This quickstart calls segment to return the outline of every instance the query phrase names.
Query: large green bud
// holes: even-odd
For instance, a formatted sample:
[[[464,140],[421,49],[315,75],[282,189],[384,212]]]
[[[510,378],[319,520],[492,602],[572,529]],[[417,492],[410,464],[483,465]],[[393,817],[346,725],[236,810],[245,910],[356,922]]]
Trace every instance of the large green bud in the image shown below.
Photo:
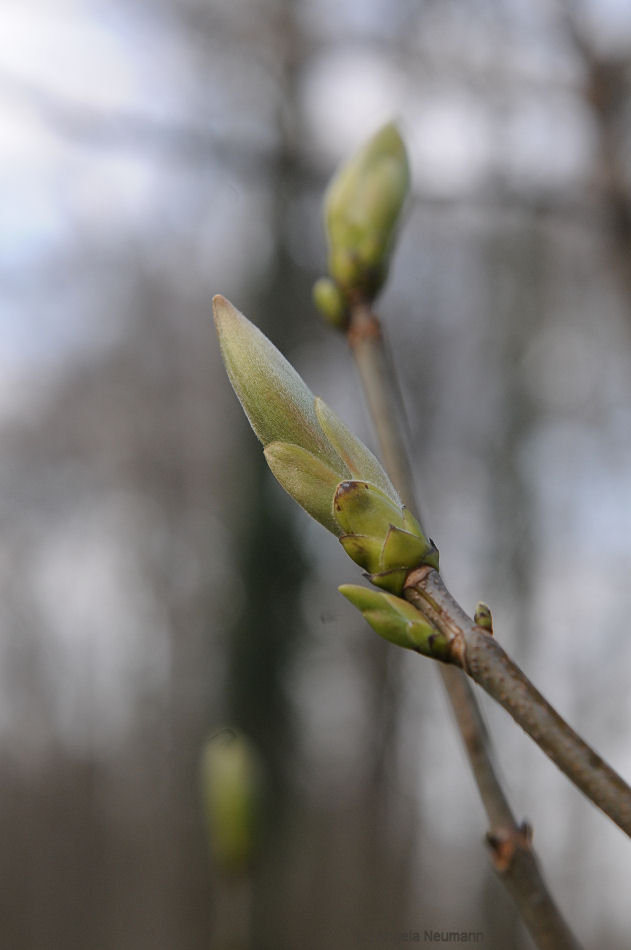
[[[212,858],[219,871],[228,874],[235,874],[247,871],[257,851],[261,831],[262,801],[264,793],[263,769],[259,755],[249,740],[242,734],[230,729],[224,729],[209,740],[203,750],[201,760],[202,798]]]
[[[269,340],[223,297],[217,296],[213,302],[215,320],[224,359],[231,383],[257,436],[263,444],[267,462],[282,487],[314,518],[339,538],[349,556],[367,571],[373,583],[395,593],[400,592],[407,573],[421,564],[437,565],[437,551],[424,535],[421,527],[403,505],[389,477],[373,454],[322,400],[315,397],[295,370]]]
[[[361,298],[371,300],[385,282],[400,215],[410,187],[410,171],[405,145],[395,124],[389,123],[379,130],[353,157],[340,167],[329,185],[325,199],[325,220],[328,248],[328,265],[330,275],[346,299]],[[331,310],[338,314],[341,308],[328,287],[326,293],[321,289],[316,295],[316,302],[325,314]]]

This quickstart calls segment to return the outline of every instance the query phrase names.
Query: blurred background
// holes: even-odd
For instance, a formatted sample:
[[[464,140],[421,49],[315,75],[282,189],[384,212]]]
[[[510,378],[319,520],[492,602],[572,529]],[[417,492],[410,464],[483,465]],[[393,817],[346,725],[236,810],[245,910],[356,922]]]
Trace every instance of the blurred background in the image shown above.
[[[415,188],[380,311],[398,370],[424,518],[451,590],[468,609],[482,598],[492,606],[497,636],[562,714],[628,779],[631,775],[631,583],[631,9],[625,0],[368,0],[4,0],[0,36],[0,516],[0,944],[11,950],[196,950],[202,948],[339,950],[401,943],[406,932],[481,931],[489,949],[531,946],[484,854],[485,819],[432,663],[383,644],[335,590],[360,574],[329,535],[290,502],[273,480],[223,372],[209,312],[212,293],[224,293],[277,343],[310,384],[373,447],[374,437],[345,342],[317,320],[309,295],[324,266],[321,194],[335,166],[383,122],[397,116],[410,150]],[[567,782],[501,710],[483,702],[515,813],[529,820],[550,888],[586,946],[628,947],[630,843]],[[209,852],[200,791],[200,755],[225,725],[248,737],[264,792],[258,852],[248,871],[226,877]]]

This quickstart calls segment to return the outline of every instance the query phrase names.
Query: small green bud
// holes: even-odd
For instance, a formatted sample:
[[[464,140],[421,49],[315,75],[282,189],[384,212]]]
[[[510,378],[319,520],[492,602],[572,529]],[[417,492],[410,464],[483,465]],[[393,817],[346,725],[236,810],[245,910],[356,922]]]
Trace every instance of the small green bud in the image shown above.
[[[329,253],[329,274],[347,295],[359,294],[371,298],[378,292],[385,280],[400,214],[409,190],[410,174],[405,146],[395,123],[389,123],[377,132],[357,153],[338,170],[331,182],[325,198],[325,215]]]
[[[325,321],[334,328],[343,331],[347,330],[349,315],[349,305],[347,299],[338,286],[331,278],[322,277],[315,282],[312,292],[314,303]]]
[[[261,813],[263,793],[263,770],[260,758],[253,746],[243,735],[231,729],[224,729],[206,742],[201,759],[201,778],[203,803],[212,857],[218,869],[223,873],[234,874],[246,871],[256,852],[260,831]]]
[[[398,645],[435,658],[447,660],[449,656],[448,641],[418,610],[406,601],[391,594],[354,585],[343,585],[337,589],[356,607],[360,610],[367,621],[380,636]]]
[[[491,611],[488,605],[483,602],[478,602],[475,609],[474,618],[475,624],[493,635],[493,623]]]

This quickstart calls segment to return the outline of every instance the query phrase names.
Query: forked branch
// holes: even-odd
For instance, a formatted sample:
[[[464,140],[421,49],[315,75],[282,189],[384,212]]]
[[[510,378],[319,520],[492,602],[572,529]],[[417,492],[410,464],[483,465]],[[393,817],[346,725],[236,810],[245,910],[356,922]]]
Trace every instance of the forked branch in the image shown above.
[[[472,688],[463,671],[440,662],[438,669],[448,697],[490,827],[486,836],[494,869],[515,902],[519,913],[539,950],[578,950],[579,945],[568,927],[547,887],[532,845],[532,832],[529,826],[517,822],[495,768],[492,744]],[[398,392],[396,377],[385,348],[380,321],[367,305],[359,301],[351,309],[347,336],[378,438],[385,465],[405,501],[415,506],[415,489],[405,440],[403,406]],[[404,594],[410,602],[415,603],[411,590]]]
[[[452,661],[507,710],[513,718],[580,790],[631,837],[631,788],[563,719],[542,695],[490,634],[478,626],[468,617],[449,592],[437,571],[424,567],[410,573],[404,588],[404,596],[410,602],[443,633],[451,645]]]

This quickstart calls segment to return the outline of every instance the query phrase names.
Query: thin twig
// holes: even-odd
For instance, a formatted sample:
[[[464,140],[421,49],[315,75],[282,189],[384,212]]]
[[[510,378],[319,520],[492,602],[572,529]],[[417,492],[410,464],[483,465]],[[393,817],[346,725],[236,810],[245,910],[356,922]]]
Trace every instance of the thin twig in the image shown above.
[[[456,667],[441,665],[440,670],[490,826],[486,836],[494,869],[516,904],[519,912],[536,945],[542,950],[577,949],[579,945],[569,929],[547,887],[532,845],[532,829],[527,823],[517,824],[493,765],[491,743],[475,697],[465,676]]]
[[[582,62],[584,70],[583,95],[585,104],[591,111],[597,135],[596,170],[612,251],[612,261],[617,278],[628,299],[631,298],[631,273],[629,267],[629,256],[631,249],[631,192],[628,179],[628,148],[625,133],[625,118],[628,105],[628,88],[630,69],[628,50],[600,52],[579,7],[568,0],[557,0],[559,18],[568,38]]]
[[[627,835],[631,836],[631,788],[559,715],[489,633],[483,630],[470,619],[450,594],[437,571],[427,566],[410,572],[403,595],[412,603],[451,640],[453,662],[462,669],[506,709],[515,720],[585,795],[617,824]]]
[[[520,914],[539,950],[578,950],[579,945],[569,930],[545,884],[532,846],[530,829],[516,821],[494,767],[490,740],[472,689],[463,673],[454,667],[440,664],[439,669],[455,717],[490,826],[487,837],[494,869],[516,903]],[[420,518],[403,429],[403,413],[394,373],[386,352],[379,321],[366,305],[358,303],[352,308],[348,338],[378,437],[384,463],[403,498]]]

